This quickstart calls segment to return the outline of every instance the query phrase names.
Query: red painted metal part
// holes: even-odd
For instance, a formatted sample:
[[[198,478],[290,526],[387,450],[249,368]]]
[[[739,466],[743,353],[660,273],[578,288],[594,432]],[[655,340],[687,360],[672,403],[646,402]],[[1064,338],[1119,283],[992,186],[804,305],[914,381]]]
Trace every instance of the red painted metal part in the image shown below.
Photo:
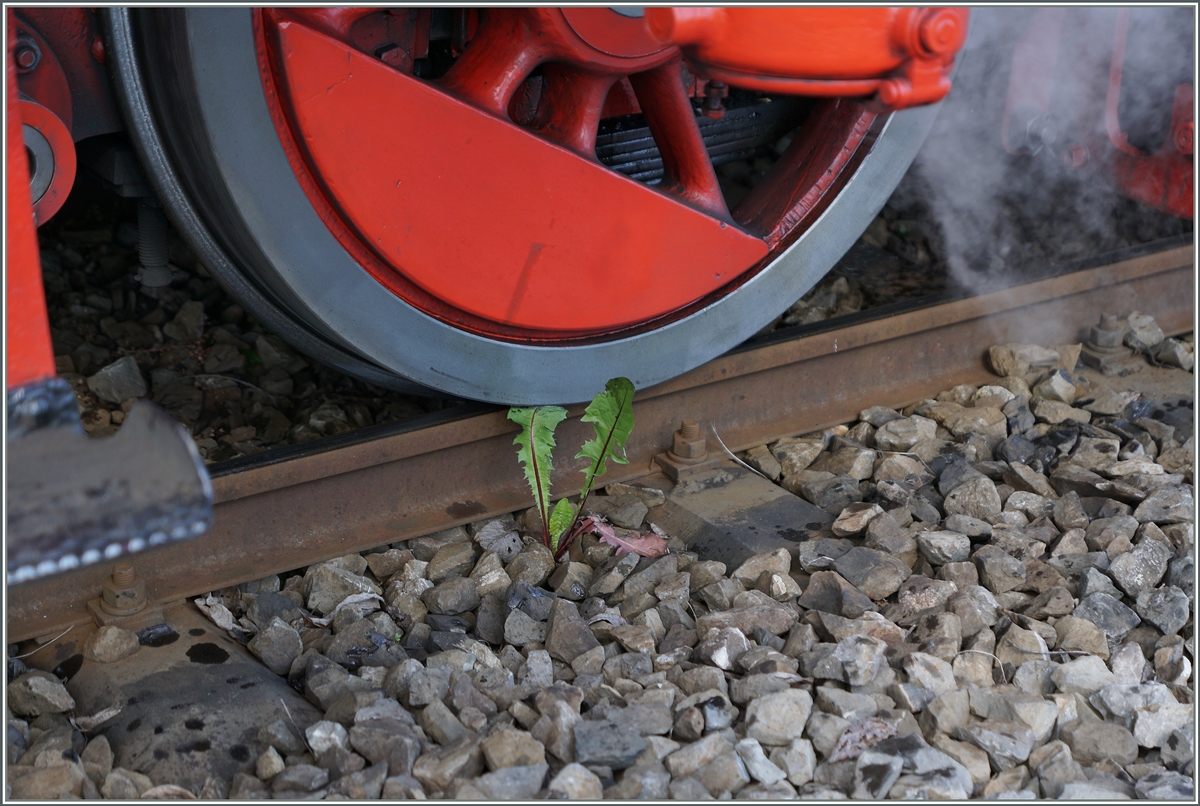
[[[95,12],[86,8],[26,7],[17,10],[15,16],[18,32],[27,33],[38,42],[44,58],[33,70],[18,72],[18,85],[21,93],[52,110],[67,126],[74,141],[102,134],[120,131],[123,127],[105,65],[106,56]]]
[[[71,191],[75,179],[77,166],[75,147],[67,126],[49,109],[31,101],[20,101],[20,112],[23,124],[33,127],[45,137],[53,153],[53,173],[49,186],[34,203],[35,222],[39,225],[44,224],[62,207]]]
[[[671,46],[652,35],[648,28],[644,17],[627,17],[604,7],[562,7],[562,14],[573,31],[593,48],[609,55],[623,57],[648,56],[665,50]]]
[[[55,52],[37,30],[28,24],[18,21],[16,26],[17,44],[14,50],[14,61],[17,71],[19,93],[35,100],[56,115],[69,129],[72,121],[71,86]]]
[[[520,129],[493,114],[506,108],[509,98],[474,70],[454,84],[491,107],[488,113],[345,47],[332,37],[286,19],[274,25],[281,65],[279,75],[295,127],[304,133],[303,158],[329,199],[376,258],[366,266],[384,284],[407,299],[411,283],[442,303],[505,326],[570,333],[612,330],[679,308],[720,287],[767,254],[762,240]],[[686,165],[686,152],[677,173],[682,187],[705,191],[699,169]],[[597,116],[607,90],[592,94]]]
[[[631,85],[641,102],[648,126],[661,153],[665,172],[662,187],[665,191],[723,220],[731,220],[714,170],[695,122],[694,114],[686,88],[680,78],[680,63],[677,58],[656,68],[630,76]]]
[[[955,55],[965,41],[969,12],[962,8],[891,8],[887,7],[787,8],[738,6],[725,8],[669,7],[647,8],[645,13],[650,32],[661,41],[681,46],[689,60],[710,79],[754,90],[820,96],[872,97],[887,110],[940,101],[950,89],[949,73]]]
[[[816,110],[782,155],[775,171],[746,196],[734,211],[735,218],[753,230],[767,232],[766,241],[772,250],[789,243],[789,236],[822,210],[841,187],[854,164],[868,149],[863,147],[872,137],[872,131],[884,118],[850,99],[838,99]]]
[[[8,17],[9,38],[6,62],[7,162],[6,321],[7,389],[55,376],[55,366],[42,280],[29,186],[29,178],[23,135],[15,65],[11,54],[18,39],[11,10]]]
[[[1117,16],[1108,90],[1105,107],[1105,126],[1112,146],[1111,169],[1119,194],[1179,217],[1194,218],[1194,163],[1192,155],[1192,135],[1194,128],[1193,87],[1182,83],[1176,89],[1172,111],[1171,132],[1162,147],[1153,154],[1147,154],[1129,143],[1127,135],[1121,128],[1118,112],[1122,90],[1137,92],[1136,88],[1122,88],[1125,49],[1130,15],[1129,9],[1121,9]]]
[[[1112,154],[1111,168],[1118,192],[1127,197],[1181,218],[1194,218],[1194,164],[1192,152],[1193,120],[1193,91],[1191,85],[1180,85],[1176,90],[1171,125],[1171,135],[1155,154],[1147,154],[1137,151],[1134,155],[1119,149]]]

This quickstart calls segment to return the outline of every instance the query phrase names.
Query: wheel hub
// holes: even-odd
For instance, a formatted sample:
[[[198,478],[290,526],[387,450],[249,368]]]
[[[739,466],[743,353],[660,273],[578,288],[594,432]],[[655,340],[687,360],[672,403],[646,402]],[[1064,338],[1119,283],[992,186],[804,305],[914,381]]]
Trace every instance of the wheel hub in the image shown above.
[[[632,58],[653,55],[673,47],[653,37],[646,26],[643,15],[627,13],[635,10],[626,8],[564,7],[561,12],[574,33],[591,47],[604,54],[622,58]]]

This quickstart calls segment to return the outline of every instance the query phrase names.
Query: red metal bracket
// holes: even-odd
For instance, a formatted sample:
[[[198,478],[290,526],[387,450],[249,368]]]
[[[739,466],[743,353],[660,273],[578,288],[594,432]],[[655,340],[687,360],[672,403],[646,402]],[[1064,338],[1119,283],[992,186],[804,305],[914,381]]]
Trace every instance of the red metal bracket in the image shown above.
[[[6,58],[7,86],[7,234],[6,253],[7,283],[6,324],[7,389],[55,376],[55,367],[30,195],[28,168],[22,131],[21,105],[18,101],[16,70],[13,53],[18,40],[13,15],[8,11],[9,45]]]

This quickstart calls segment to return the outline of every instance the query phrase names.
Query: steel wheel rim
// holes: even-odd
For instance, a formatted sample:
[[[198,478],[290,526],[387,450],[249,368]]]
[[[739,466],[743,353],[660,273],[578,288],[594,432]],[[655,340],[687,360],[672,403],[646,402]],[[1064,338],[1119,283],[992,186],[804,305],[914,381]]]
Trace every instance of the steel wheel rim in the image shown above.
[[[410,380],[459,396],[508,404],[581,401],[591,397],[609,376],[626,375],[640,388],[667,380],[712,358],[754,334],[763,323],[811,288],[849,247],[876,214],[909,165],[936,114],[936,106],[892,114],[847,184],[802,234],[771,263],[733,291],[658,329],[597,343],[552,347],[498,342],[449,326],[391,295],[380,295],[378,283],[348,255],[308,204],[274,132],[261,84],[246,77],[258,75],[250,10],[205,8],[174,12],[194,70],[187,89],[205,126],[209,149],[219,168],[222,192],[266,259],[252,266],[254,282],[288,301],[287,312],[334,344],[343,344],[349,353]],[[323,270],[313,276],[299,276],[292,267],[312,261],[318,255]],[[272,188],[275,203],[267,204],[256,189]],[[328,293],[334,282],[341,293],[334,299]]]

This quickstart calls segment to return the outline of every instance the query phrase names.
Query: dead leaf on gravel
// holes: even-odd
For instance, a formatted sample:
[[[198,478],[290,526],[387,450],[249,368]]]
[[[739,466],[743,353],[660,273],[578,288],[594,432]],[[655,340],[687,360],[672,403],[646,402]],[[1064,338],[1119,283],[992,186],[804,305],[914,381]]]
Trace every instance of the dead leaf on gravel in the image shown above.
[[[631,552],[647,557],[659,557],[668,553],[667,540],[653,533],[637,536],[618,536],[611,525],[598,516],[591,516],[584,525],[583,531],[591,531],[600,537],[600,542],[617,548],[616,556]]]
[[[98,726],[117,716],[122,711],[122,704],[116,704],[100,711],[90,716],[80,717],[75,718],[74,722],[76,727],[82,732],[90,732]]]
[[[326,617],[320,618],[311,617],[306,619],[312,624],[317,626],[324,627],[328,626],[336,615],[338,611],[345,606],[373,600],[384,601],[383,597],[371,592],[365,592],[349,595],[335,606],[334,610]]]
[[[479,543],[485,550],[491,549],[494,544],[509,534],[517,532],[518,528],[516,522],[507,518],[491,521],[481,528],[474,538],[475,542]]]
[[[246,637],[255,633],[249,632],[237,623],[231,611],[217,598],[210,594],[206,597],[193,600],[198,609],[216,625],[234,637]]]

